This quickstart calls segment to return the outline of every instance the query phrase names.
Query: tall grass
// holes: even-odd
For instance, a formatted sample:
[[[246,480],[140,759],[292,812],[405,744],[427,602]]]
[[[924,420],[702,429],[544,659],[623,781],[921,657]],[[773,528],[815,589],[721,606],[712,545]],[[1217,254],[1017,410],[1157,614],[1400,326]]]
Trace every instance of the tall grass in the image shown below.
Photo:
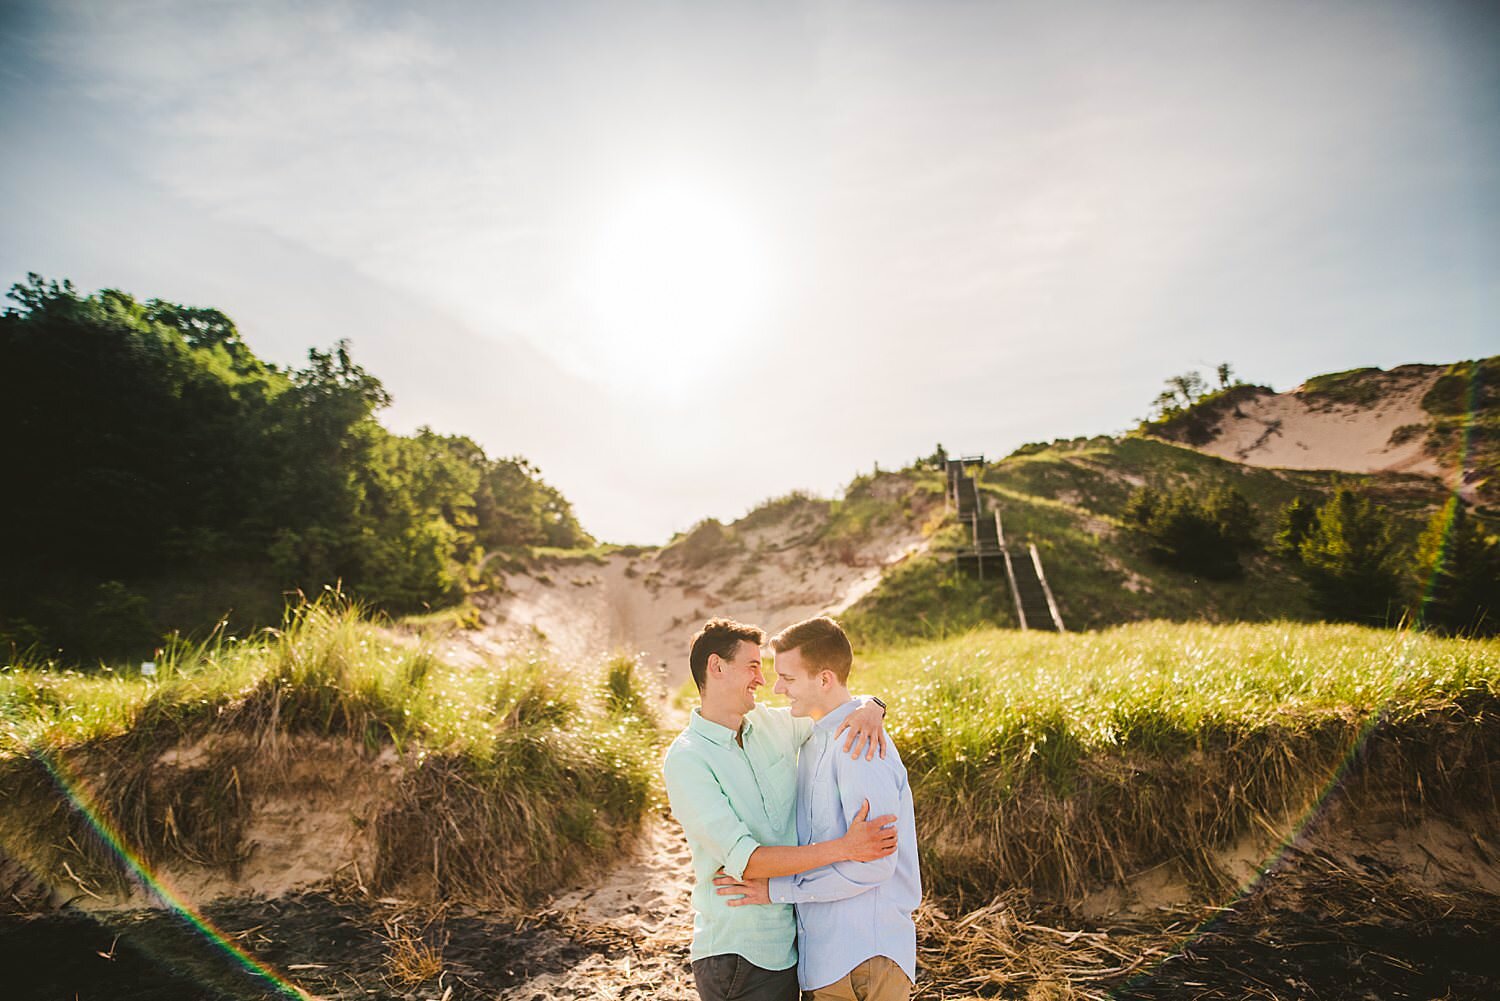
[[[1063,635],[984,630],[951,640],[862,652],[854,687],[883,694],[893,709],[889,724],[913,779],[928,874],[934,886],[961,893],[1023,883],[1076,899],[1087,888],[1167,860],[1178,860],[1202,883],[1212,887],[1229,877],[1214,864],[1214,849],[1249,831],[1284,826],[1323,797],[1354,755],[1367,759],[1361,781],[1433,806],[1449,806],[1467,796],[1497,817],[1494,760],[1500,757],[1500,640],[1455,640],[1347,626],[1276,623],[1220,626],[1153,622],[1082,634]]]
[[[93,792],[139,853],[156,860],[178,855],[213,864],[230,864],[242,851],[237,835],[257,788],[274,784],[277,763],[297,750],[297,738],[332,738],[348,747],[352,768],[383,747],[395,749],[403,763],[402,778],[376,825],[381,858],[376,881],[394,886],[413,874],[405,852],[420,843],[421,875],[441,892],[525,898],[575,873],[636,828],[653,795],[659,737],[644,680],[629,659],[580,667],[524,655],[478,668],[448,665],[423,644],[408,645],[342,600],[326,599],[292,610],[282,628],[247,643],[220,639],[172,648],[159,661],[154,679],[131,667],[91,674],[14,664],[0,674],[0,793],[46,827],[54,845],[77,839],[80,818],[70,816],[38,765],[45,756],[71,760],[95,778]],[[195,742],[210,747],[202,772],[148,797],[152,768],[164,750]],[[246,791],[230,803],[203,791],[229,787]],[[198,818],[197,836],[184,836],[178,817]],[[88,863],[107,870],[109,860],[96,851]],[[7,828],[8,851],[25,831]]]

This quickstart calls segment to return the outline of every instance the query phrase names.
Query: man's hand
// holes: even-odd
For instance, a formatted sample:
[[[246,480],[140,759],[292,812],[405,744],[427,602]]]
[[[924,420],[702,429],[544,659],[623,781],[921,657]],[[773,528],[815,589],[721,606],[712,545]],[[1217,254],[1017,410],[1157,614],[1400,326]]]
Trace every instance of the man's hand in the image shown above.
[[[719,896],[736,896],[727,901],[727,906],[734,907],[757,904],[770,904],[768,880],[763,878],[749,878],[739,882],[720,869],[713,880]]]
[[[835,733],[835,737],[849,730],[843,750],[851,752],[851,757],[856,759],[865,751],[867,760],[873,760],[877,747],[881,758],[885,757],[886,741],[883,725],[885,710],[873,702],[866,702],[862,707],[849,714],[840,724]]]
[[[869,804],[867,798],[851,821],[847,832],[837,841],[845,851],[844,858],[849,861],[862,862],[874,861],[894,853],[897,847],[897,834],[894,826],[888,827],[884,825],[896,823],[896,815],[884,815],[873,820],[866,820],[869,810]]]

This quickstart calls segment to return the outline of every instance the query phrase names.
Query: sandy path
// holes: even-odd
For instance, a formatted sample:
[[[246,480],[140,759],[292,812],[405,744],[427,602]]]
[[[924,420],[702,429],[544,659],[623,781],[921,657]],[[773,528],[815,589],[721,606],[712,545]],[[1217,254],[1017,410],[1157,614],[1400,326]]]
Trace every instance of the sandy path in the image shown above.
[[[882,523],[837,552],[816,539],[822,515],[794,517],[750,529],[737,529],[733,546],[698,567],[687,565],[670,550],[647,550],[603,556],[554,559],[506,576],[504,592],[475,595],[484,627],[451,634],[439,644],[438,654],[457,663],[473,663],[519,651],[544,648],[565,662],[585,663],[615,651],[637,656],[669,691],[688,677],[687,648],[692,633],[710,616],[729,616],[774,631],[813,614],[840,614],[876,587],[889,567],[925,550],[931,541],[923,530],[934,502],[929,498],[910,517]]]
[[[596,883],[561,894],[539,918],[555,922],[579,941],[607,946],[567,970],[541,974],[498,995],[501,1001],[539,1001],[543,999],[648,998],[688,1001],[696,1000],[687,956],[693,928],[689,899],[693,879],[687,846],[680,827],[671,819],[655,818],[643,833],[635,851]]]

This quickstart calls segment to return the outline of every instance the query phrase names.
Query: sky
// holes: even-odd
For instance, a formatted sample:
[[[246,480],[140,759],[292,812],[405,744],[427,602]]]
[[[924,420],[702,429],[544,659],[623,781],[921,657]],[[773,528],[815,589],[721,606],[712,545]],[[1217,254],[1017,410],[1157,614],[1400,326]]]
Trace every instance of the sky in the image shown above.
[[[493,456],[524,455],[573,502],[584,527],[608,541],[656,543],[708,516],[729,519],[796,488],[832,496],[857,473],[900,466],[936,447],[1000,457],[1024,442],[1124,431],[1145,413],[1167,376],[1228,361],[1240,377],[1284,390],[1325,371],[1482,357],[1500,352],[1500,2],[961,2],[469,3],[0,0],[0,283],[30,273],[226,311],[261,357],[288,366],[342,338],[395,397],[384,424],[472,436]]]

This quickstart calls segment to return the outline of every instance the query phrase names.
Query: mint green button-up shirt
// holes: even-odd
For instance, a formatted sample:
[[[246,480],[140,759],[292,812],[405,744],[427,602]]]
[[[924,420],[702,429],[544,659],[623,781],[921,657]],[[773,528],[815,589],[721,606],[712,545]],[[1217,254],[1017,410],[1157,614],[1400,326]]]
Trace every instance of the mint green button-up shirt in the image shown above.
[[[811,720],[793,717],[788,709],[758,706],[745,716],[741,747],[731,729],[704,719],[695,707],[685,730],[672,742],[662,768],[672,812],[685,830],[693,861],[695,884],[692,896],[694,932],[690,955],[693,961],[715,955],[737,954],[766,970],[783,970],[797,964],[796,921],[791,905],[782,904],[730,908],[711,882],[720,867],[738,880],[756,847],[797,845],[796,811],[797,750],[812,732]]]

